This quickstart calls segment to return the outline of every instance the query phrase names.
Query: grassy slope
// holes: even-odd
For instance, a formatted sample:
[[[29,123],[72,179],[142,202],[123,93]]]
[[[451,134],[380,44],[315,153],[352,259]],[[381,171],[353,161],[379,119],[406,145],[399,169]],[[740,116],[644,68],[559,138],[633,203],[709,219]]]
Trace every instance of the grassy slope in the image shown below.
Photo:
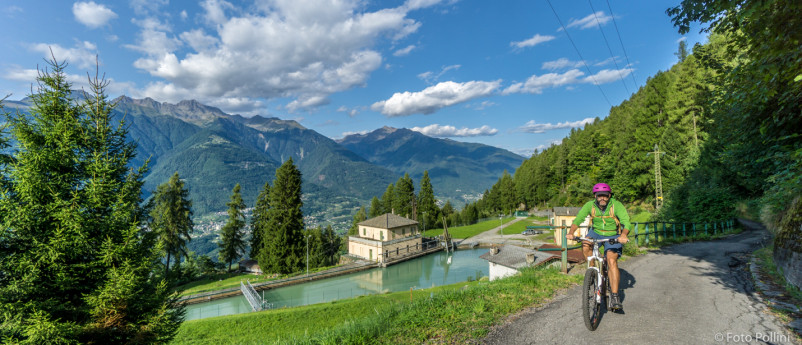
[[[527,269],[520,275],[492,282],[469,282],[421,290],[358,297],[346,300],[301,307],[220,317],[184,322],[172,344],[258,344],[276,342],[303,343],[362,343],[417,344],[430,339],[439,339],[459,343],[486,335],[490,326],[497,323],[507,315],[518,311],[526,307],[543,303],[558,290],[579,282],[580,277],[563,275],[552,269]]]
[[[464,226],[449,228],[449,232],[453,238],[465,239],[491,229],[499,226],[500,224],[499,220],[494,219],[467,226]],[[429,237],[441,235],[443,234],[443,229],[432,229],[424,232],[424,235]],[[503,218],[501,223],[505,224],[515,219],[514,217]]]

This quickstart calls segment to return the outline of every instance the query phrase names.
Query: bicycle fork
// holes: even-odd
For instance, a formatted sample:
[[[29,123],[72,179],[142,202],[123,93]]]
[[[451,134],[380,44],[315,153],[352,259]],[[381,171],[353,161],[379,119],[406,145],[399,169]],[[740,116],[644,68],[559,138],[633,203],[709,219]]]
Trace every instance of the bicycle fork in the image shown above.
[[[589,265],[588,269],[594,270],[597,276],[595,292],[595,302],[599,304],[603,303],[602,302],[602,298],[601,293],[602,295],[603,280],[603,276],[600,269],[601,265],[603,264],[602,261],[594,257],[588,257]],[[591,260],[599,262],[597,264],[599,267],[591,266],[590,265]]]

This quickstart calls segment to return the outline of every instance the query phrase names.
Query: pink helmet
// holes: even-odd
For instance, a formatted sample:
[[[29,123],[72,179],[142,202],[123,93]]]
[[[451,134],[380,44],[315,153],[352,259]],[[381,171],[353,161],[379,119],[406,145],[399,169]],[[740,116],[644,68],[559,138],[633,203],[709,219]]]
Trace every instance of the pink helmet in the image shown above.
[[[608,184],[604,183],[599,183],[595,185],[594,185],[592,189],[592,192],[595,194],[599,192],[606,192],[610,193],[612,192],[610,187]]]

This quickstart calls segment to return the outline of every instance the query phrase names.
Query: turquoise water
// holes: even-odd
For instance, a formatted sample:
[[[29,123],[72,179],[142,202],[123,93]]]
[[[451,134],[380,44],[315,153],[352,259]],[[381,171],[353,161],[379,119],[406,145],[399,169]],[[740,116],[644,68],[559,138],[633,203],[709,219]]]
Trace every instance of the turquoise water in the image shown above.
[[[273,308],[290,307],[327,302],[363,295],[402,291],[452,284],[469,280],[477,280],[484,276],[488,276],[489,268],[487,261],[479,258],[488,249],[468,249],[450,253],[440,252],[382,268],[377,268],[340,276],[284,287],[259,292]],[[253,310],[242,295],[233,297],[187,306],[186,320],[196,319],[250,312]]]

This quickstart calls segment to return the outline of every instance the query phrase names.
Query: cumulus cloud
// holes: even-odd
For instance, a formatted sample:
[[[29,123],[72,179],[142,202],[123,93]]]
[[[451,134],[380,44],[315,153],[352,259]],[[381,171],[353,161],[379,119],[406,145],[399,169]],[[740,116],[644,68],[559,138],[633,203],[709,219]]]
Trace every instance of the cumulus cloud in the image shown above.
[[[93,28],[97,28],[106,24],[111,20],[118,17],[118,15],[110,9],[104,5],[90,1],[88,2],[77,2],[73,4],[72,9],[73,14],[76,20],[88,27]]]
[[[406,47],[395,51],[393,54],[395,56],[405,56],[409,54],[415,47],[414,45],[410,45]]]
[[[401,39],[416,31],[421,24],[407,16],[409,10],[436,5],[439,1],[411,1],[397,8],[388,8],[367,12],[359,1],[328,0],[325,4],[286,0],[259,2],[246,12],[223,0],[206,0],[202,4],[205,27],[174,35],[164,21],[151,17],[136,21],[141,28],[137,44],[128,47],[143,54],[133,66],[162,80],[147,86],[146,92],[166,92],[148,94],[152,97],[162,99],[190,93],[194,99],[213,99],[219,97],[240,97],[270,99],[283,98],[291,99],[285,107],[292,111],[316,107],[328,103],[328,97],[332,94],[365,85],[370,74],[383,65],[383,57],[374,47],[381,38]],[[133,1],[144,12],[151,10],[141,1]],[[191,51],[187,53],[178,50],[188,47]]]
[[[465,137],[488,136],[492,136],[498,133],[497,129],[484,125],[478,128],[464,128],[459,129],[453,126],[448,125],[442,126],[438,124],[434,124],[424,127],[415,127],[411,128],[412,131],[416,131],[428,136],[435,137]]]
[[[357,115],[358,114],[358,110],[354,108],[355,109],[349,109],[349,108],[344,106],[340,106],[337,110],[337,112],[342,112],[347,114],[351,117],[353,117]]]
[[[630,68],[615,70],[604,69],[593,75],[582,77],[586,74],[577,69],[572,69],[562,73],[549,73],[541,75],[534,75],[529,78],[524,83],[515,83],[505,89],[502,94],[522,93],[541,94],[544,89],[565,86],[570,87],[574,84],[593,84],[597,85],[612,82],[626,77],[634,70]]]
[[[598,11],[580,19],[572,19],[567,26],[567,28],[579,27],[581,29],[588,29],[597,27],[599,25],[603,26],[613,19],[613,17],[605,14],[603,11]]]
[[[518,93],[529,93],[538,94],[542,93],[543,89],[556,87],[581,82],[578,78],[585,74],[577,69],[573,69],[562,73],[550,73],[538,76],[539,75],[534,75],[527,79],[527,81],[522,83],[516,83],[504,90],[503,94]]]
[[[543,63],[541,68],[548,70],[557,70],[567,68],[578,68],[583,65],[581,61],[572,61],[566,58],[562,58],[552,61],[548,61]]]
[[[471,100],[476,98],[488,96],[493,93],[500,87],[501,81],[473,81],[462,83],[457,83],[452,81],[442,82],[418,92],[408,92],[396,93],[390,98],[386,100],[374,103],[371,107],[372,110],[380,112],[388,117],[403,116],[419,113],[426,114],[430,114],[435,112],[442,108]]]
[[[515,153],[524,157],[529,157],[533,155],[535,151],[541,152],[553,145],[561,145],[562,139],[557,140],[553,140],[546,144],[542,144],[532,148],[514,149],[510,150]]]
[[[615,81],[619,79],[623,79],[629,75],[633,70],[630,68],[624,68],[626,69],[614,70],[606,69],[602,70],[591,76],[589,76],[583,79],[583,82],[588,83],[592,83],[598,85]]]
[[[520,131],[528,133],[543,133],[547,131],[560,129],[573,128],[578,128],[583,126],[586,124],[595,122],[595,118],[586,118],[580,121],[568,122],[564,122],[555,124],[549,123],[545,123],[541,124],[537,123],[532,119],[523,126],[519,128]]]
[[[44,58],[49,60],[51,57],[51,49],[53,54],[57,59],[66,61],[70,64],[75,65],[82,69],[88,69],[95,66],[97,54],[97,47],[94,43],[86,41],[81,42],[77,42],[73,48],[66,48],[56,44],[39,43],[30,45],[30,50],[41,53]]]
[[[526,40],[517,42],[511,42],[510,45],[519,48],[531,47],[541,43],[547,42],[552,40],[557,37],[548,35],[543,36],[539,34],[535,34],[534,36]]]

